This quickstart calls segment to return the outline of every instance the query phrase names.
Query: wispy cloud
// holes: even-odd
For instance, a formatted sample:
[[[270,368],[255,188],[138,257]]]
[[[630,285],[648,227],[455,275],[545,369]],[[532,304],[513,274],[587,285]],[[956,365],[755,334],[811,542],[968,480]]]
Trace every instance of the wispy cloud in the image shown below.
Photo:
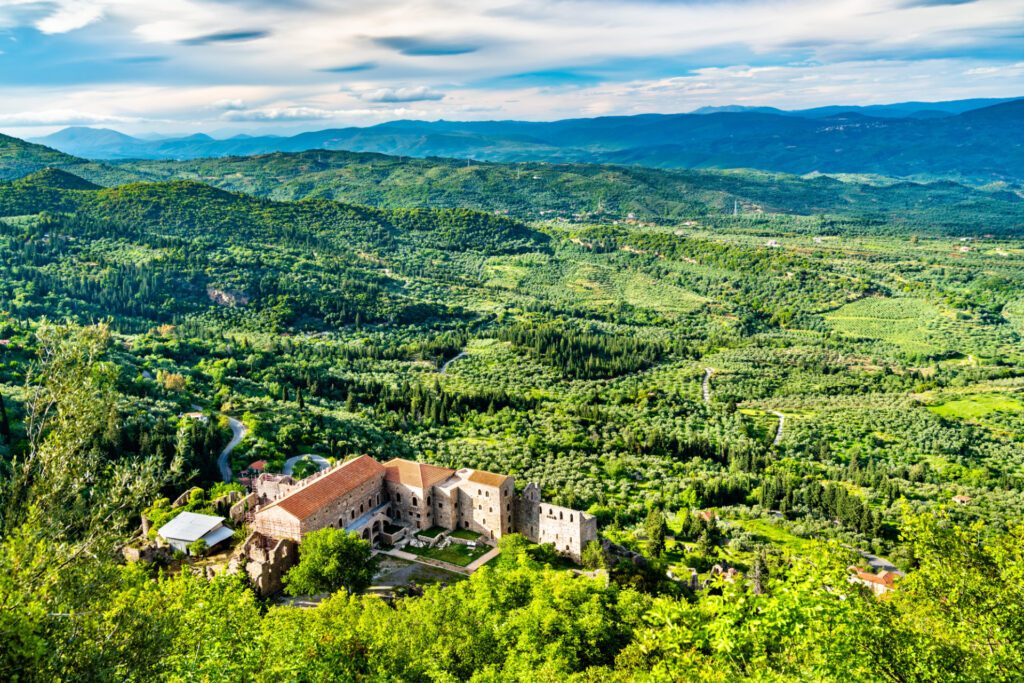
[[[321,68],[319,71],[330,73],[353,73],[372,70],[378,66],[377,62],[368,61],[353,64]]]
[[[0,114],[0,125],[16,127],[46,125],[72,126],[81,125],[102,125],[132,123],[138,122],[139,118],[109,115],[71,109],[48,109]]]
[[[270,31],[260,30],[244,30],[242,31],[227,31],[211,33],[181,40],[180,44],[194,46],[218,43],[230,43],[250,41],[264,38],[270,35]]]
[[[424,86],[417,87],[385,88],[359,93],[358,97],[366,102],[399,103],[423,101],[438,101],[444,99],[445,94]]]
[[[371,41],[376,45],[394,50],[406,56],[451,56],[468,54],[480,50],[482,45],[476,42],[464,41],[447,41],[415,36],[391,36],[374,38]]]
[[[376,122],[387,116],[548,119],[592,114],[683,111],[706,105],[741,103],[803,108],[820,104],[1024,95],[1024,73],[1012,67],[1024,52],[1024,4],[1019,0],[647,0],[423,0],[93,0],[0,0],[0,114],[16,118],[22,113],[71,109],[125,119],[125,127],[147,132],[172,127],[178,130],[291,130],[329,120]],[[414,113],[386,106],[420,102]],[[238,106],[213,105],[238,100]]]

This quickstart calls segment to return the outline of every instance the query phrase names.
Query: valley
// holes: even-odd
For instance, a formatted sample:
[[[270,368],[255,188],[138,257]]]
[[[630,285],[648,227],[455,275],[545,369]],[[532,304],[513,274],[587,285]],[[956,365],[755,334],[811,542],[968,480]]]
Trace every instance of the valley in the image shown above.
[[[533,586],[532,608],[571,620],[589,599],[604,601],[594,619],[607,627],[595,645],[572,650],[597,669],[630,681],[654,657],[662,672],[704,671],[726,655],[710,646],[690,665],[669,654],[680,644],[650,622],[672,613],[695,629],[721,628],[740,616],[750,578],[771,574],[772,607],[801,621],[822,608],[865,633],[879,616],[869,602],[838,606],[828,593],[847,583],[846,565],[866,564],[859,553],[883,557],[909,573],[893,599],[894,629],[907,638],[925,638],[913,626],[919,606],[932,600],[947,558],[928,539],[960,554],[1012,547],[1024,501],[1024,331],[1020,328],[1024,255],[1018,197],[949,184],[876,184],[745,172],[661,171],[592,166],[474,164],[317,152],[251,158],[104,163],[62,160],[21,145],[7,156],[22,174],[0,185],[0,387],[8,430],[0,455],[9,464],[31,444],[41,360],[69,353],[88,379],[60,389],[91,405],[98,391],[109,396],[110,413],[83,413],[81,441],[105,467],[153,468],[155,479],[109,531],[131,537],[141,511],[157,526],[169,516],[167,500],[198,486],[197,512],[258,464],[268,472],[289,472],[306,453],[332,464],[360,455],[503,473],[540,486],[545,501],[594,516],[603,539],[643,561],[582,560],[607,580],[580,579],[546,546],[503,543],[500,557],[465,581],[402,600],[394,612],[335,596],[313,611],[383,624],[446,623],[437,613],[471,601],[522,616],[489,593],[502,580]],[[151,583],[181,596],[210,590],[243,606],[225,610],[275,630],[301,619],[279,604],[263,616],[245,587],[179,576],[161,583],[132,568],[117,581],[143,596]],[[859,634],[826,646],[824,637],[785,641],[815,666],[853,648],[846,671],[867,675],[879,661]],[[975,529],[984,546],[941,536],[948,528]],[[1014,569],[986,564],[997,586],[1013,585]],[[501,192],[523,174],[544,174],[529,190]],[[409,653],[400,665],[417,678],[425,661]],[[554,607],[541,596],[552,590],[576,596]],[[258,647],[292,648],[268,633]],[[643,654],[642,638],[660,643],[657,656]],[[719,595],[729,596],[728,610],[712,607]]]

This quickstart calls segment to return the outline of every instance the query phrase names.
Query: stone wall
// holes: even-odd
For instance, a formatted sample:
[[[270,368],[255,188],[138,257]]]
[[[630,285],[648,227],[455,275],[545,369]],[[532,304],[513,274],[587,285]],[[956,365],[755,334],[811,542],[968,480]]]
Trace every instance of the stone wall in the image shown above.
[[[269,537],[280,538],[287,538],[300,541],[302,530],[300,520],[278,507],[272,507],[268,509],[257,510],[252,527],[254,531]]]
[[[182,506],[189,502],[191,496],[194,490],[202,492],[201,487],[193,487],[186,490],[175,499],[171,505],[172,509]]]
[[[282,580],[284,575],[298,561],[298,545],[289,539],[276,539],[254,532],[245,541],[232,563],[234,571],[238,570],[239,564],[243,565],[253,587],[260,595],[265,597],[276,593],[283,588]]]
[[[458,527],[475,531],[493,540],[499,539],[503,535],[514,530],[514,482],[510,477],[500,488],[466,480],[459,484],[458,507],[457,513]]]
[[[384,495],[384,473],[381,472],[346,494],[324,505],[301,522],[301,530],[302,534],[328,527],[344,528],[354,522],[360,517],[385,502]]]
[[[169,562],[173,557],[170,548],[158,546],[156,543],[148,543],[141,546],[126,546],[122,549],[122,553],[126,561],[131,562]]]
[[[433,524],[450,530],[455,529],[458,523],[458,489],[447,491],[435,485],[432,492],[431,504],[432,508]]]
[[[360,517],[386,502],[383,485],[383,473],[373,477],[346,494],[325,504],[304,519],[299,520],[279,506],[273,505],[257,510],[254,518],[253,529],[262,534],[276,538],[287,538],[298,541],[307,533],[328,527],[344,528],[356,521]]]
[[[296,488],[296,484],[292,477],[285,475],[277,475],[266,473],[259,476],[253,484],[253,490],[257,495],[262,503],[267,503],[279,500]]]
[[[385,481],[386,494],[390,502],[392,519],[401,524],[408,524],[418,529],[428,529],[434,525],[433,502],[433,496],[432,492],[425,493],[420,489],[403,484],[399,482]]]
[[[237,491],[231,491],[226,494],[212,501],[211,505],[217,515],[228,516],[233,505],[244,495]]]
[[[555,547],[556,551],[579,562],[586,544],[598,538],[596,518],[583,512],[547,503],[541,501],[539,487],[531,482],[516,499],[515,508],[516,512],[515,517],[516,530],[532,542],[543,544],[550,543]]]
[[[245,521],[246,516],[249,511],[255,510],[259,501],[259,496],[255,493],[251,493],[233,504],[229,511],[229,518],[235,522]]]

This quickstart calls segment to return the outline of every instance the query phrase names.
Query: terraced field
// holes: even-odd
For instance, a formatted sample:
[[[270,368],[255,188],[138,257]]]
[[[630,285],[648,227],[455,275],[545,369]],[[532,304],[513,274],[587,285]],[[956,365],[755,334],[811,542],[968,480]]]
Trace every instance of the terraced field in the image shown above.
[[[922,299],[914,298],[894,298],[872,297],[859,300],[843,306],[834,312],[824,316],[830,327],[845,336],[878,340],[894,344],[907,353],[933,353],[939,350],[938,346],[926,340],[928,325],[937,321],[942,314],[938,307]]]

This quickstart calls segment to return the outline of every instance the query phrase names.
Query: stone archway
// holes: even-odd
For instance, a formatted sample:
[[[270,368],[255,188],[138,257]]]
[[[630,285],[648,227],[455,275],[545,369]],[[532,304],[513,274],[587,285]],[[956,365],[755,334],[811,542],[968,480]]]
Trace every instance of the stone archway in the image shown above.
[[[380,542],[380,537],[383,531],[383,521],[379,519],[374,522],[372,526],[371,537],[373,546],[378,546]]]

